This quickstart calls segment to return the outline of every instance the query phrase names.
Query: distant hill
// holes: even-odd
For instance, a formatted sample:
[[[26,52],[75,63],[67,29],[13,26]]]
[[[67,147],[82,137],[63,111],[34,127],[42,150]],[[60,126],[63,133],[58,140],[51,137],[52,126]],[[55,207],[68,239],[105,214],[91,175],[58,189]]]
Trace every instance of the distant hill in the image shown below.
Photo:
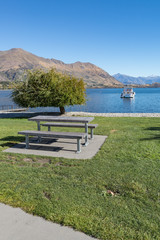
[[[156,76],[140,77],[134,77],[118,73],[118,74],[113,75],[113,77],[119,81],[124,84],[134,84],[143,85],[156,83],[160,83],[160,76]]]
[[[105,87],[118,87],[123,85],[123,84],[107,73],[107,72],[93,64],[89,63],[77,62],[70,64],[65,64],[64,62],[54,59],[48,59],[41,57],[39,57],[22,49],[18,48],[14,48],[7,51],[0,51],[0,82],[5,81],[12,81],[19,80],[23,78],[23,74],[25,69],[45,69],[56,68],[58,71],[73,75],[80,78],[83,78],[88,88],[89,87],[96,87],[100,88]]]

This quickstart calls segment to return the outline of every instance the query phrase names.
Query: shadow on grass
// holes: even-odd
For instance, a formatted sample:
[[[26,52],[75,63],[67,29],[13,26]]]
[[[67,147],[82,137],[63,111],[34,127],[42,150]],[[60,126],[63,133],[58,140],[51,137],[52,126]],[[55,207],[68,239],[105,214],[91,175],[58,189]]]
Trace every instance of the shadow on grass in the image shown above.
[[[0,141],[4,142],[0,144],[1,147],[11,147],[17,143],[23,141],[24,141],[24,137],[18,136],[6,136],[8,137],[1,138]]]
[[[19,142],[25,142],[25,137],[21,136],[6,136],[8,137],[1,138],[0,141],[4,142],[0,144],[1,147],[11,147]],[[55,139],[49,139],[46,138],[42,139],[41,143],[44,144],[48,144],[58,141]],[[32,143],[36,142],[34,143],[38,143],[37,141],[37,137],[30,137],[30,144],[32,141]]]
[[[24,141],[25,138],[21,136],[6,136],[8,137],[1,138],[0,141],[13,141],[11,142],[16,141],[14,142]]]
[[[12,142],[5,142],[7,143],[0,144],[1,147],[9,147],[9,148],[14,146],[14,145],[18,143]]]
[[[140,141],[144,141],[153,140],[160,140],[160,134],[156,135],[152,135],[151,137],[145,138],[140,139]]]
[[[154,135],[149,136],[151,137],[145,138],[140,139],[140,141],[144,141],[153,140],[160,140],[160,134],[155,134],[157,135],[152,134]],[[145,130],[152,131],[160,131],[160,127],[148,127],[150,128],[146,128]]]
[[[148,127],[150,128],[146,128],[145,130],[158,131],[160,131],[160,127]]]

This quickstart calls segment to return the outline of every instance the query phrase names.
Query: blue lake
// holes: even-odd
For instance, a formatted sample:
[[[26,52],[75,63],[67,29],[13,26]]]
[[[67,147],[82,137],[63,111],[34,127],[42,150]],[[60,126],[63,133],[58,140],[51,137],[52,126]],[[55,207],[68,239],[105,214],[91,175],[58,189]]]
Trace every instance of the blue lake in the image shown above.
[[[82,111],[86,112],[105,113],[160,113],[160,88],[135,88],[136,95],[134,99],[130,99],[120,98],[120,95],[123,89],[87,89],[87,102],[85,106],[76,106],[66,107],[66,111]],[[9,90],[0,90],[0,106],[3,105],[14,105],[10,96],[11,96],[11,91]],[[29,111],[36,111],[40,112],[47,111],[59,111],[59,108],[56,108],[49,107],[45,108],[37,108],[29,109]]]

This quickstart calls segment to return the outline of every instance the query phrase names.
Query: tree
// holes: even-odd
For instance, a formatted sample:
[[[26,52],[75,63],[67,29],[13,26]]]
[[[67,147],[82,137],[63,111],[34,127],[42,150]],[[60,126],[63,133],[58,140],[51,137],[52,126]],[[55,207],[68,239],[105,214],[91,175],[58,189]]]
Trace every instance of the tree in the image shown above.
[[[45,72],[42,70],[28,71],[27,75],[25,80],[16,84],[12,94],[13,101],[17,104],[22,107],[59,107],[61,114],[65,113],[65,106],[81,104],[85,104],[86,100],[86,95],[85,86],[83,80],[66,74],[59,73],[54,69],[49,70],[51,71]]]

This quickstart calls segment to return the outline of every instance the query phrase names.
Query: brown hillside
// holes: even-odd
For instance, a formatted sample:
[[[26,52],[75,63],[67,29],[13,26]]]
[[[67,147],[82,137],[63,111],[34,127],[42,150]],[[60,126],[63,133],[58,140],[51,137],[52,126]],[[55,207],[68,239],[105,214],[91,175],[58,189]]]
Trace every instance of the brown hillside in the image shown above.
[[[12,81],[23,78],[22,77],[22,75],[25,69],[37,69],[41,68],[45,69],[56,68],[57,70],[58,71],[68,73],[80,78],[83,78],[88,87],[115,87],[122,86],[122,84],[102,69],[93,64],[89,63],[76,62],[71,64],[66,64],[63,62],[58,60],[52,59],[48,59],[41,57],[39,57],[22,49],[18,48],[13,48],[13,49],[6,51],[0,51],[0,81],[4,81],[8,80]]]

